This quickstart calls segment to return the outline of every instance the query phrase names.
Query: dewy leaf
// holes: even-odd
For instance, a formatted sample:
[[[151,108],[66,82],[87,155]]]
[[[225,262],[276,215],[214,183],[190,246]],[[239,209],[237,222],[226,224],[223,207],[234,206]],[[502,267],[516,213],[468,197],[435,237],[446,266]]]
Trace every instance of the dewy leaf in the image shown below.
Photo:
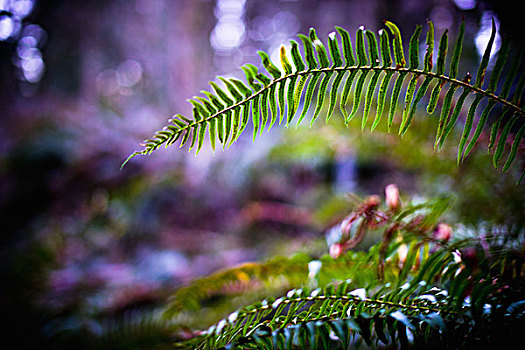
[[[380,31],[379,29],[380,41],[380,46],[383,65],[383,68],[390,67],[392,63],[392,59],[390,49],[390,40],[388,34],[385,30],[381,29]]]
[[[322,68],[326,68],[329,67],[329,62],[326,49],[321,41],[317,36],[314,28],[310,28],[309,36],[312,43],[313,44],[318,55],[319,60]]]
[[[332,67],[339,67],[343,65],[343,62],[341,58],[341,53],[338,44],[335,32],[331,32],[329,35],[329,50],[332,61],[333,62]]]
[[[364,27],[361,26],[358,30],[356,34],[356,49],[358,62],[358,66],[364,66],[368,65],[368,58],[366,52],[364,38]]]

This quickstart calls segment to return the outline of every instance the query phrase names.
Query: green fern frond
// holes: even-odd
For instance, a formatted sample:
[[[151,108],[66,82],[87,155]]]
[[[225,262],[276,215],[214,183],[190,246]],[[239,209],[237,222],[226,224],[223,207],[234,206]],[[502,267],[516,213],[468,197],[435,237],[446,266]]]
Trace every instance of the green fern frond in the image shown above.
[[[336,286],[332,285],[312,290],[304,289],[294,289],[278,299],[272,298],[241,308],[211,327],[200,337],[191,340],[191,346],[200,349],[209,349],[251,344],[260,346],[264,343],[264,339],[269,340],[269,345],[287,349],[292,347],[294,342],[299,341],[302,349],[309,343],[310,348],[333,348],[329,345],[335,341],[329,338],[330,331],[336,335],[338,341],[346,350],[352,336],[359,335],[369,346],[374,342],[381,341],[386,344],[398,341],[407,345],[406,328],[415,330],[417,324],[432,321],[434,325],[444,325],[447,319],[459,319],[468,308],[459,297],[455,300],[437,288],[428,288],[422,282],[393,289],[385,288],[371,295],[367,295],[364,289],[353,290],[350,282],[342,282]],[[324,330],[319,327],[329,327]]]
[[[483,330],[483,323],[491,324],[491,318],[498,319],[503,322],[514,322],[510,310],[514,310],[520,302],[511,301],[507,304],[498,296],[506,282],[500,280],[508,268],[519,274],[524,265],[523,255],[486,256],[479,261],[479,269],[456,259],[452,248],[437,251],[426,258],[419,269],[407,276],[400,276],[401,284],[394,284],[370,281],[367,288],[358,288],[352,279],[313,289],[305,287],[288,291],[285,295],[275,298],[270,297],[234,311],[199,335],[185,342],[177,344],[179,348],[205,349],[226,348],[262,348],[266,349],[319,348],[335,348],[348,349],[350,343],[364,341],[368,347],[382,345],[398,345],[402,348],[436,342],[442,346],[464,347],[468,337],[464,336],[476,328]],[[413,339],[407,337],[409,332]]]
[[[458,122],[461,111],[468,106],[468,112],[459,142],[457,159],[459,164],[471,152],[489,120],[496,119],[492,127],[489,152],[496,146],[492,162],[497,166],[504,152],[506,140],[511,138],[512,126],[516,121],[523,126],[525,113],[520,104],[525,84],[524,73],[519,78],[521,59],[507,64],[510,48],[507,42],[502,47],[485,88],[484,83],[489,67],[489,58],[495,38],[496,29],[493,21],[492,34],[478,68],[473,85],[469,75],[461,80],[457,77],[465,30],[462,22],[449,65],[449,74],[445,74],[448,48],[448,31],[443,32],[439,42],[437,58],[434,65],[434,30],[432,21],[428,21],[425,54],[420,53],[419,43],[422,27],[418,25],[409,42],[407,64],[401,33],[394,23],[385,20],[385,25],[393,36],[392,40],[384,29],[379,31],[379,43],[375,33],[361,27],[357,30],[355,51],[347,31],[339,27],[329,35],[327,48],[312,28],[308,36],[298,34],[303,45],[304,55],[300,53],[298,43],[292,39],[290,56],[283,46],[280,52],[281,68],[274,64],[267,53],[258,51],[267,74],[250,64],[241,67],[246,75],[246,83],[236,79],[218,77],[223,86],[211,81],[212,92],[203,91],[203,95],[189,100],[194,108],[191,119],[178,114],[169,120],[168,125],[143,142],[143,148],[130,155],[123,165],[136,155],[148,155],[162,145],[168,146],[178,141],[181,148],[187,143],[199,153],[207,133],[213,150],[217,141],[227,148],[239,138],[251,119],[254,139],[266,128],[271,129],[278,117],[287,127],[299,113],[297,125],[309,114],[311,126],[322,112],[328,96],[328,109],[325,120],[329,122],[339,98],[339,108],[346,124],[362,110],[362,128],[366,127],[374,95],[378,91],[376,116],[371,126],[372,131],[377,125],[383,114],[390,84],[393,79],[388,120],[388,131],[392,127],[400,98],[405,102],[398,131],[401,136],[409,129],[419,103],[429,94],[426,111],[432,114],[440,104],[441,109],[436,136],[436,148],[440,147]],[[523,127],[516,134],[503,168],[505,172],[514,161],[523,136]],[[502,87],[498,87],[501,74],[506,66],[509,70]],[[498,104],[502,111],[492,119],[490,114]],[[353,91],[353,104],[347,112],[347,103]],[[462,91],[452,108],[454,97],[457,90]],[[479,112],[480,116],[472,136],[475,118]],[[299,115],[300,103],[305,89],[304,101]],[[442,90],[447,90],[442,103],[440,97]],[[495,140],[501,128],[500,141],[496,144]],[[310,112],[314,98],[316,102],[314,112]],[[423,62],[419,62],[419,56],[424,56]],[[338,33],[341,43],[335,38]]]

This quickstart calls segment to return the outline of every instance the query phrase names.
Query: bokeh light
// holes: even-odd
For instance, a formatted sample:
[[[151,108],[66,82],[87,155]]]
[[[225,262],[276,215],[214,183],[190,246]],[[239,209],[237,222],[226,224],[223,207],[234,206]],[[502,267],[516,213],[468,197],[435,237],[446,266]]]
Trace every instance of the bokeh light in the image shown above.
[[[41,27],[35,24],[28,23],[25,18],[31,14],[35,5],[35,0],[4,0],[0,2],[0,9],[9,15],[0,16],[0,41],[11,40],[16,41],[16,54],[13,59],[14,63],[20,70],[19,78],[25,82],[34,83],[38,83],[44,75],[45,71],[45,66],[42,54],[40,50],[44,43],[46,38],[46,33]]]
[[[10,17],[5,15],[0,17],[0,40],[6,40],[8,39],[14,34],[16,25],[15,26],[15,21]]]
[[[459,9],[464,10],[470,10],[475,8],[476,6],[476,0],[453,0],[455,4]]]

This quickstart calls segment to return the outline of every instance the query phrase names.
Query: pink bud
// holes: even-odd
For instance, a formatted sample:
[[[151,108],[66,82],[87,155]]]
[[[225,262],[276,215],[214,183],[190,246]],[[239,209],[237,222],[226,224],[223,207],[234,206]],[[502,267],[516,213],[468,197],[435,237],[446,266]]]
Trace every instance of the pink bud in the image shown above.
[[[394,210],[394,211],[398,209],[400,205],[399,196],[399,192],[398,187],[394,184],[390,184],[385,187],[385,201],[389,209]]]
[[[443,223],[439,223],[441,224],[438,224],[434,232],[434,238],[438,240],[445,241],[445,242],[449,240],[451,238],[452,234],[452,228],[450,225]]]
[[[341,244],[340,243],[336,243],[332,245],[331,244],[329,251],[330,256],[335,259],[336,259],[342,255],[343,253],[343,249]]]

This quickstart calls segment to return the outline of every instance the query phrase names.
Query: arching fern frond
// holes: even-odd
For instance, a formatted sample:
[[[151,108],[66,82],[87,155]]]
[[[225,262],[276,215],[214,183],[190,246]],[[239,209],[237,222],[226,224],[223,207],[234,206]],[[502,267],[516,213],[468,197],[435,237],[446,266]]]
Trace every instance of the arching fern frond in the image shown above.
[[[339,100],[339,109],[346,123],[350,122],[362,109],[362,128],[366,128],[372,109],[372,102],[377,90],[377,110],[370,129],[374,130],[383,116],[389,94],[388,131],[392,128],[400,98],[403,110],[398,132],[401,136],[409,129],[419,104],[429,95],[426,109],[431,115],[440,105],[435,147],[440,148],[452,129],[458,125],[460,112],[468,106],[468,111],[459,143],[457,159],[459,164],[471,152],[489,120],[495,119],[490,134],[489,151],[494,150],[493,163],[497,167],[515,126],[519,126],[502,169],[506,172],[515,159],[525,131],[525,111],[520,105],[525,85],[525,74],[520,74],[521,56],[507,65],[510,48],[508,43],[504,42],[488,80],[489,60],[495,39],[496,29],[493,21],[491,36],[472,84],[470,74],[462,79],[457,77],[465,30],[462,22],[447,66],[448,30],[442,34],[437,47],[437,58],[434,65],[434,29],[432,21],[428,21],[425,52],[421,54],[419,42],[423,27],[418,25],[409,42],[407,63],[401,33],[394,23],[385,20],[385,25],[393,38],[383,29],[379,31],[379,41],[375,33],[362,27],[357,30],[354,50],[349,33],[340,27],[329,35],[327,48],[312,28],[307,35],[298,34],[305,54],[300,53],[299,44],[291,39],[291,49],[288,53],[283,45],[280,50],[280,68],[272,62],[268,54],[262,51],[258,51],[267,74],[250,64],[241,67],[246,76],[246,83],[238,79],[219,77],[222,87],[215,82],[210,82],[212,92],[202,91],[203,95],[189,100],[193,107],[193,115],[189,118],[179,114],[170,119],[168,125],[143,142],[143,148],[130,155],[123,165],[136,155],[148,155],[162,145],[169,146],[178,141],[181,148],[189,142],[189,149],[199,152],[208,133],[213,150],[218,140],[225,148],[236,141],[252,120],[253,139],[265,129],[271,129],[277,120],[287,126],[297,117],[297,126],[309,114],[311,126],[328,104],[325,121],[329,121]],[[502,86],[498,86],[504,69],[508,70]],[[498,114],[491,119],[490,114],[496,107]],[[349,111],[347,106],[349,99],[353,102]],[[314,98],[316,103],[312,113],[311,109]],[[445,89],[445,97],[439,98]]]

